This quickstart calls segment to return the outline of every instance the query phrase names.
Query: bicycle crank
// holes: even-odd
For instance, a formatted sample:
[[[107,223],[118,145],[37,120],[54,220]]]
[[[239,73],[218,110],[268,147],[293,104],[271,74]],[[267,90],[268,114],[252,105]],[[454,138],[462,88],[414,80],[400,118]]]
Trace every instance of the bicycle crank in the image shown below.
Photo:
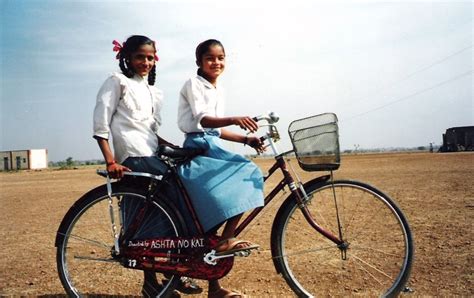
[[[216,265],[218,259],[227,258],[236,256],[241,257],[247,257],[251,254],[251,250],[245,250],[239,251],[232,253],[220,255],[216,255],[216,251],[214,250],[210,250],[212,251],[204,255],[204,262],[210,265]]]

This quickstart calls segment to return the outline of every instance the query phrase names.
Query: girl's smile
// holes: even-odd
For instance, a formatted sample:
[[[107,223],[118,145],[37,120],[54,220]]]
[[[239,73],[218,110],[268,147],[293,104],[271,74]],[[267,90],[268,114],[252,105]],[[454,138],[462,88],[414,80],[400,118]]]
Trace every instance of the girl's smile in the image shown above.
[[[130,64],[135,73],[143,77],[147,76],[155,64],[155,48],[151,45],[146,44],[141,46],[138,50],[131,55],[131,59]]]
[[[223,48],[218,45],[210,47],[208,52],[206,52],[199,63],[204,77],[211,83],[215,86],[218,76],[224,71],[225,67],[225,54]]]

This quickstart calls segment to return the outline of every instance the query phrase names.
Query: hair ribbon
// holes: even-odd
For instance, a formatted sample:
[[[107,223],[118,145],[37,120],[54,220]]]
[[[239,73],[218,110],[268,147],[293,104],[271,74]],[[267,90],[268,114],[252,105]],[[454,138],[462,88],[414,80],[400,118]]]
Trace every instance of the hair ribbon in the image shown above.
[[[114,45],[113,50],[115,52],[117,52],[116,59],[120,59],[120,53],[123,48],[123,47],[117,40],[113,40],[112,44]]]
[[[116,59],[120,59],[120,54],[123,47],[117,40],[113,40],[112,44],[114,45],[113,50],[115,52],[117,52]],[[154,57],[155,61],[159,61],[159,58],[155,52]],[[154,45],[156,44],[153,40]]]

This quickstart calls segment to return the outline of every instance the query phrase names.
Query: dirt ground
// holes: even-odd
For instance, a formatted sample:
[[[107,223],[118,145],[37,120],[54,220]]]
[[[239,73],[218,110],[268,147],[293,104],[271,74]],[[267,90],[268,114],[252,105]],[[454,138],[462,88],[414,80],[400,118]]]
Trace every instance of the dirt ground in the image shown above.
[[[410,223],[415,242],[415,261],[409,283],[414,296],[474,296],[473,226],[474,204],[474,153],[454,153],[448,154],[430,153],[392,153],[388,154],[367,154],[343,156],[341,169],[336,172],[336,178],[344,178],[362,181],[373,185],[382,190],[397,201]],[[89,167],[72,170],[52,170],[0,173],[0,296],[65,296],[64,291],[60,283],[56,269],[54,240],[56,231],[63,216],[74,201],[90,189],[103,183],[103,179],[95,174],[96,167]],[[270,208],[251,228],[244,236],[251,239],[260,235],[261,250],[248,258],[237,259],[231,273],[223,279],[223,286],[233,288],[253,297],[280,297],[293,295],[283,278],[275,273],[269,249],[269,233],[274,213]],[[256,160],[264,172],[273,160]],[[319,174],[299,171],[301,178],[306,180]],[[284,197],[276,203],[275,210]],[[267,187],[271,187],[274,182],[270,181]]]

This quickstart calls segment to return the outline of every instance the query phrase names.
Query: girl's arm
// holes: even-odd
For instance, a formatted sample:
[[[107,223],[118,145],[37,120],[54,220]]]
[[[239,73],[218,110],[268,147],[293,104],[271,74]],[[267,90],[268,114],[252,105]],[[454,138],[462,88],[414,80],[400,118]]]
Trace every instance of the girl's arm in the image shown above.
[[[123,171],[131,171],[126,167],[121,165],[116,162],[108,141],[110,133],[110,124],[119,102],[121,94],[121,88],[119,77],[112,76],[107,79],[99,90],[93,116],[94,137],[97,141],[106,163],[108,172],[112,178],[119,178],[123,177]]]
[[[239,117],[220,117],[204,116],[200,122],[202,127],[209,128],[220,128],[232,125],[237,125],[244,130],[248,130],[251,132],[256,132],[258,128],[258,123],[251,118],[247,116]]]
[[[124,174],[122,173],[125,171],[131,171],[130,169],[124,166],[117,163],[111,150],[108,140],[100,137],[95,136],[96,139],[106,162],[107,173],[108,172],[112,178],[122,178]]]
[[[245,144],[243,145],[248,145],[256,150],[259,154],[264,152],[265,150],[263,142],[258,137],[254,136],[249,136],[241,135],[225,129],[221,129],[221,133],[220,137],[223,139],[230,141],[241,143]]]
[[[202,118],[201,123],[202,126],[208,128],[220,128],[232,125],[238,125],[243,129],[251,132],[255,132],[258,130],[258,126],[257,122],[250,117],[246,116],[240,117],[218,117],[206,116]],[[248,145],[255,149],[258,153],[262,153],[266,150],[263,146],[263,142],[257,137],[253,136],[247,136],[241,135],[225,129],[221,129],[221,138],[230,141],[242,143],[245,145]]]

